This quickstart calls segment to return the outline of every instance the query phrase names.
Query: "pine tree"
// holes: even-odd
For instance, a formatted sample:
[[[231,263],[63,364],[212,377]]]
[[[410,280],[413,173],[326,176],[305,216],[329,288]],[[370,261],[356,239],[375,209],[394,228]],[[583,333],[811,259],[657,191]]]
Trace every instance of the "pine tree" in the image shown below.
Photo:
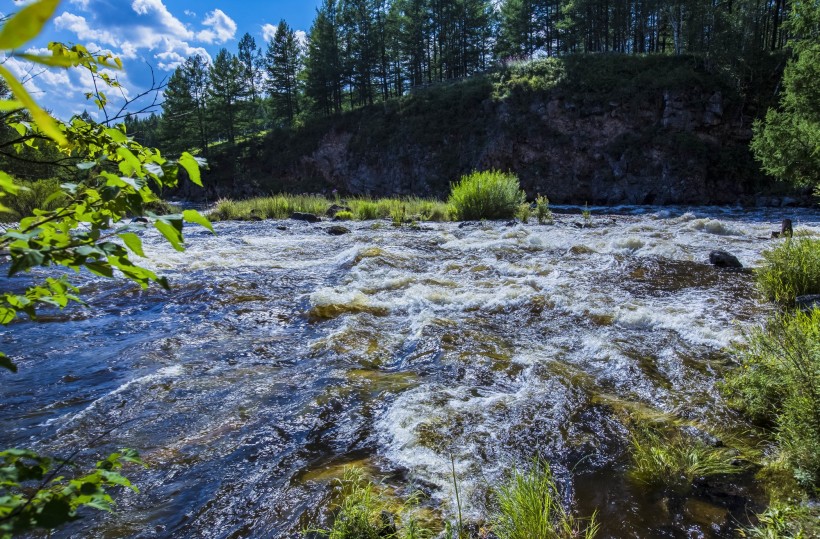
[[[335,0],[326,0],[317,12],[317,16],[311,29],[309,38],[308,53],[305,63],[305,90],[307,97],[311,100],[314,110],[326,114],[330,114],[340,111],[342,106],[342,72],[337,27],[337,12]]]
[[[243,67],[238,58],[223,48],[218,53],[209,71],[210,81],[208,92],[208,109],[212,124],[215,128],[218,136],[227,140],[230,144],[235,144],[241,108],[243,104],[243,100],[248,94],[243,77]]]
[[[265,68],[268,75],[266,83],[266,88],[270,98],[275,120],[289,126],[293,124],[294,118],[299,111],[298,101],[299,87],[299,76],[302,65],[302,49],[295,32],[283,19],[277,27],[276,34],[269,43],[264,59]]]
[[[164,102],[162,106],[163,112],[160,137],[163,142],[163,147],[172,154],[180,153],[187,150],[194,145],[196,140],[195,117],[196,104],[191,92],[191,88],[183,66],[179,66],[174,72],[169,79],[164,92]]]

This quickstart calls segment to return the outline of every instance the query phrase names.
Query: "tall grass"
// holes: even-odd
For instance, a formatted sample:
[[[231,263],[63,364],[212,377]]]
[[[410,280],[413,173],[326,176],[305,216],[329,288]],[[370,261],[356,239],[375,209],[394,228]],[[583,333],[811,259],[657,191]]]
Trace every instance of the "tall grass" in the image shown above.
[[[712,447],[701,440],[678,432],[664,433],[652,427],[642,426],[635,429],[632,436],[632,467],[629,474],[632,479],[655,488],[666,490],[681,495],[688,493],[697,479],[713,476],[739,473],[743,468],[735,464],[738,455],[731,449],[724,447]]]
[[[288,219],[294,212],[308,213],[324,216],[335,201],[319,196],[282,194],[269,197],[237,201],[225,199],[219,201],[210,216],[212,220]],[[437,200],[414,197],[373,199],[359,197],[349,199],[342,202],[350,209],[337,213],[337,216],[363,221],[379,219],[393,219],[401,222],[417,220],[424,221],[449,221],[452,213],[449,206],[445,203]]]
[[[528,473],[514,470],[511,478],[497,490],[498,512],[493,527],[494,534],[500,539],[560,539],[581,538],[592,539],[599,530],[594,515],[587,521],[578,520],[565,508],[548,463],[544,462],[536,462]]]
[[[798,312],[781,314],[772,318],[766,326],[751,331],[747,338],[747,343],[737,348],[741,366],[727,376],[723,388],[733,406],[743,411],[754,420],[774,427],[776,440],[784,457],[793,468],[795,478],[809,490],[820,486],[820,309],[815,309],[809,313]]]
[[[459,182],[453,186],[449,199],[458,220],[503,219],[512,218],[516,216],[526,199],[525,193],[521,190],[518,178],[514,175],[497,171],[485,171],[463,176]]]
[[[774,301],[789,306],[794,304],[796,297],[808,294],[820,294],[820,240],[807,237],[797,237],[788,239],[775,248],[762,253],[764,260],[763,265],[756,271],[758,286],[765,296]]]

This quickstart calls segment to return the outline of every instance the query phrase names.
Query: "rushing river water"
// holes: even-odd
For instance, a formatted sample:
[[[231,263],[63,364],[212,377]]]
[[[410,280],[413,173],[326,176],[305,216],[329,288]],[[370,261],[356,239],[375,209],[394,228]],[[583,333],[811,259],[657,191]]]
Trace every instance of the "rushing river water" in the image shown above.
[[[603,537],[727,537],[738,517],[753,509],[704,495],[693,497],[676,509],[624,478],[629,447],[624,417],[631,410],[666,414],[714,429],[743,428],[721,401],[715,384],[732,362],[723,349],[740,335],[743,327],[762,321],[768,308],[755,297],[751,275],[716,270],[705,263],[711,249],[728,249],[746,266],[755,266],[783,216],[794,217],[796,226],[820,233],[820,214],[806,210],[764,210],[624,208],[618,215],[594,215],[592,228],[580,228],[580,215],[558,215],[554,225],[426,224],[419,230],[366,223],[351,224],[352,234],[331,238],[322,226],[295,222],[219,223],[216,236],[190,228],[187,253],[177,253],[148,231],[144,236],[151,266],[171,279],[173,290],[139,290],[125,283],[81,277],[84,298],[94,309],[78,307],[6,328],[2,349],[19,360],[20,374],[0,374],[0,446],[30,446],[47,453],[89,447],[88,458],[123,447],[138,449],[150,467],[129,471],[142,493],[121,495],[116,515],[93,515],[58,535],[82,537],[295,537],[306,526],[319,524],[332,479],[346,463],[360,463],[403,493],[414,487],[430,495],[430,504],[449,510],[452,497],[451,457],[455,465],[468,516],[482,517],[487,485],[537,455],[549,460],[566,491],[567,501],[583,516],[599,510]],[[733,489],[755,498],[750,485],[736,485]],[[20,286],[32,280],[26,276],[5,285]]]

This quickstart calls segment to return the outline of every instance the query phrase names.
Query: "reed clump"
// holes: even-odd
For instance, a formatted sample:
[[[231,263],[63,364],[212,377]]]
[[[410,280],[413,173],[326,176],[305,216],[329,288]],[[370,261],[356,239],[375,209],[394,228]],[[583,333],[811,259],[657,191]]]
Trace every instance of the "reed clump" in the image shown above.
[[[464,176],[452,188],[449,201],[458,220],[505,219],[515,218],[526,198],[525,193],[521,190],[518,177],[512,174],[498,171],[477,172]]]
[[[492,531],[500,539],[567,539],[580,538],[591,539],[596,536],[599,527],[595,515],[588,519],[577,519],[565,507],[548,463],[537,460],[528,472],[514,470],[509,480],[496,490],[498,513],[494,520]]]
[[[642,425],[635,428],[631,436],[632,456],[632,466],[629,472],[630,477],[634,480],[654,488],[668,491],[675,494],[684,495],[690,491],[697,480],[712,476],[734,474],[741,472],[744,468],[737,464],[738,456],[737,452],[727,447],[715,447],[696,437],[688,435],[677,429],[665,431],[653,426]]]

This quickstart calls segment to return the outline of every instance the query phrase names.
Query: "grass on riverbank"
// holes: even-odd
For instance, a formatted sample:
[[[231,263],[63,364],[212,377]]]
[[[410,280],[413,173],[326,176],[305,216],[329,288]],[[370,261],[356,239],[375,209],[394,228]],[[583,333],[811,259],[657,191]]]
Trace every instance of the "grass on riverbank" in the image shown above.
[[[820,240],[807,237],[796,237],[788,239],[773,249],[762,252],[764,263],[757,271],[758,287],[767,298],[778,303],[788,306],[794,305],[795,299],[801,295],[820,294]]]
[[[343,220],[358,220],[391,219],[395,222],[430,221],[442,222],[451,220],[453,213],[449,204],[437,200],[414,197],[370,199],[359,197],[335,201],[320,196],[280,194],[275,196],[237,201],[225,199],[219,201],[209,217],[212,221],[276,219],[287,219],[294,213],[308,213],[324,217],[334,204],[341,208],[339,217]]]

